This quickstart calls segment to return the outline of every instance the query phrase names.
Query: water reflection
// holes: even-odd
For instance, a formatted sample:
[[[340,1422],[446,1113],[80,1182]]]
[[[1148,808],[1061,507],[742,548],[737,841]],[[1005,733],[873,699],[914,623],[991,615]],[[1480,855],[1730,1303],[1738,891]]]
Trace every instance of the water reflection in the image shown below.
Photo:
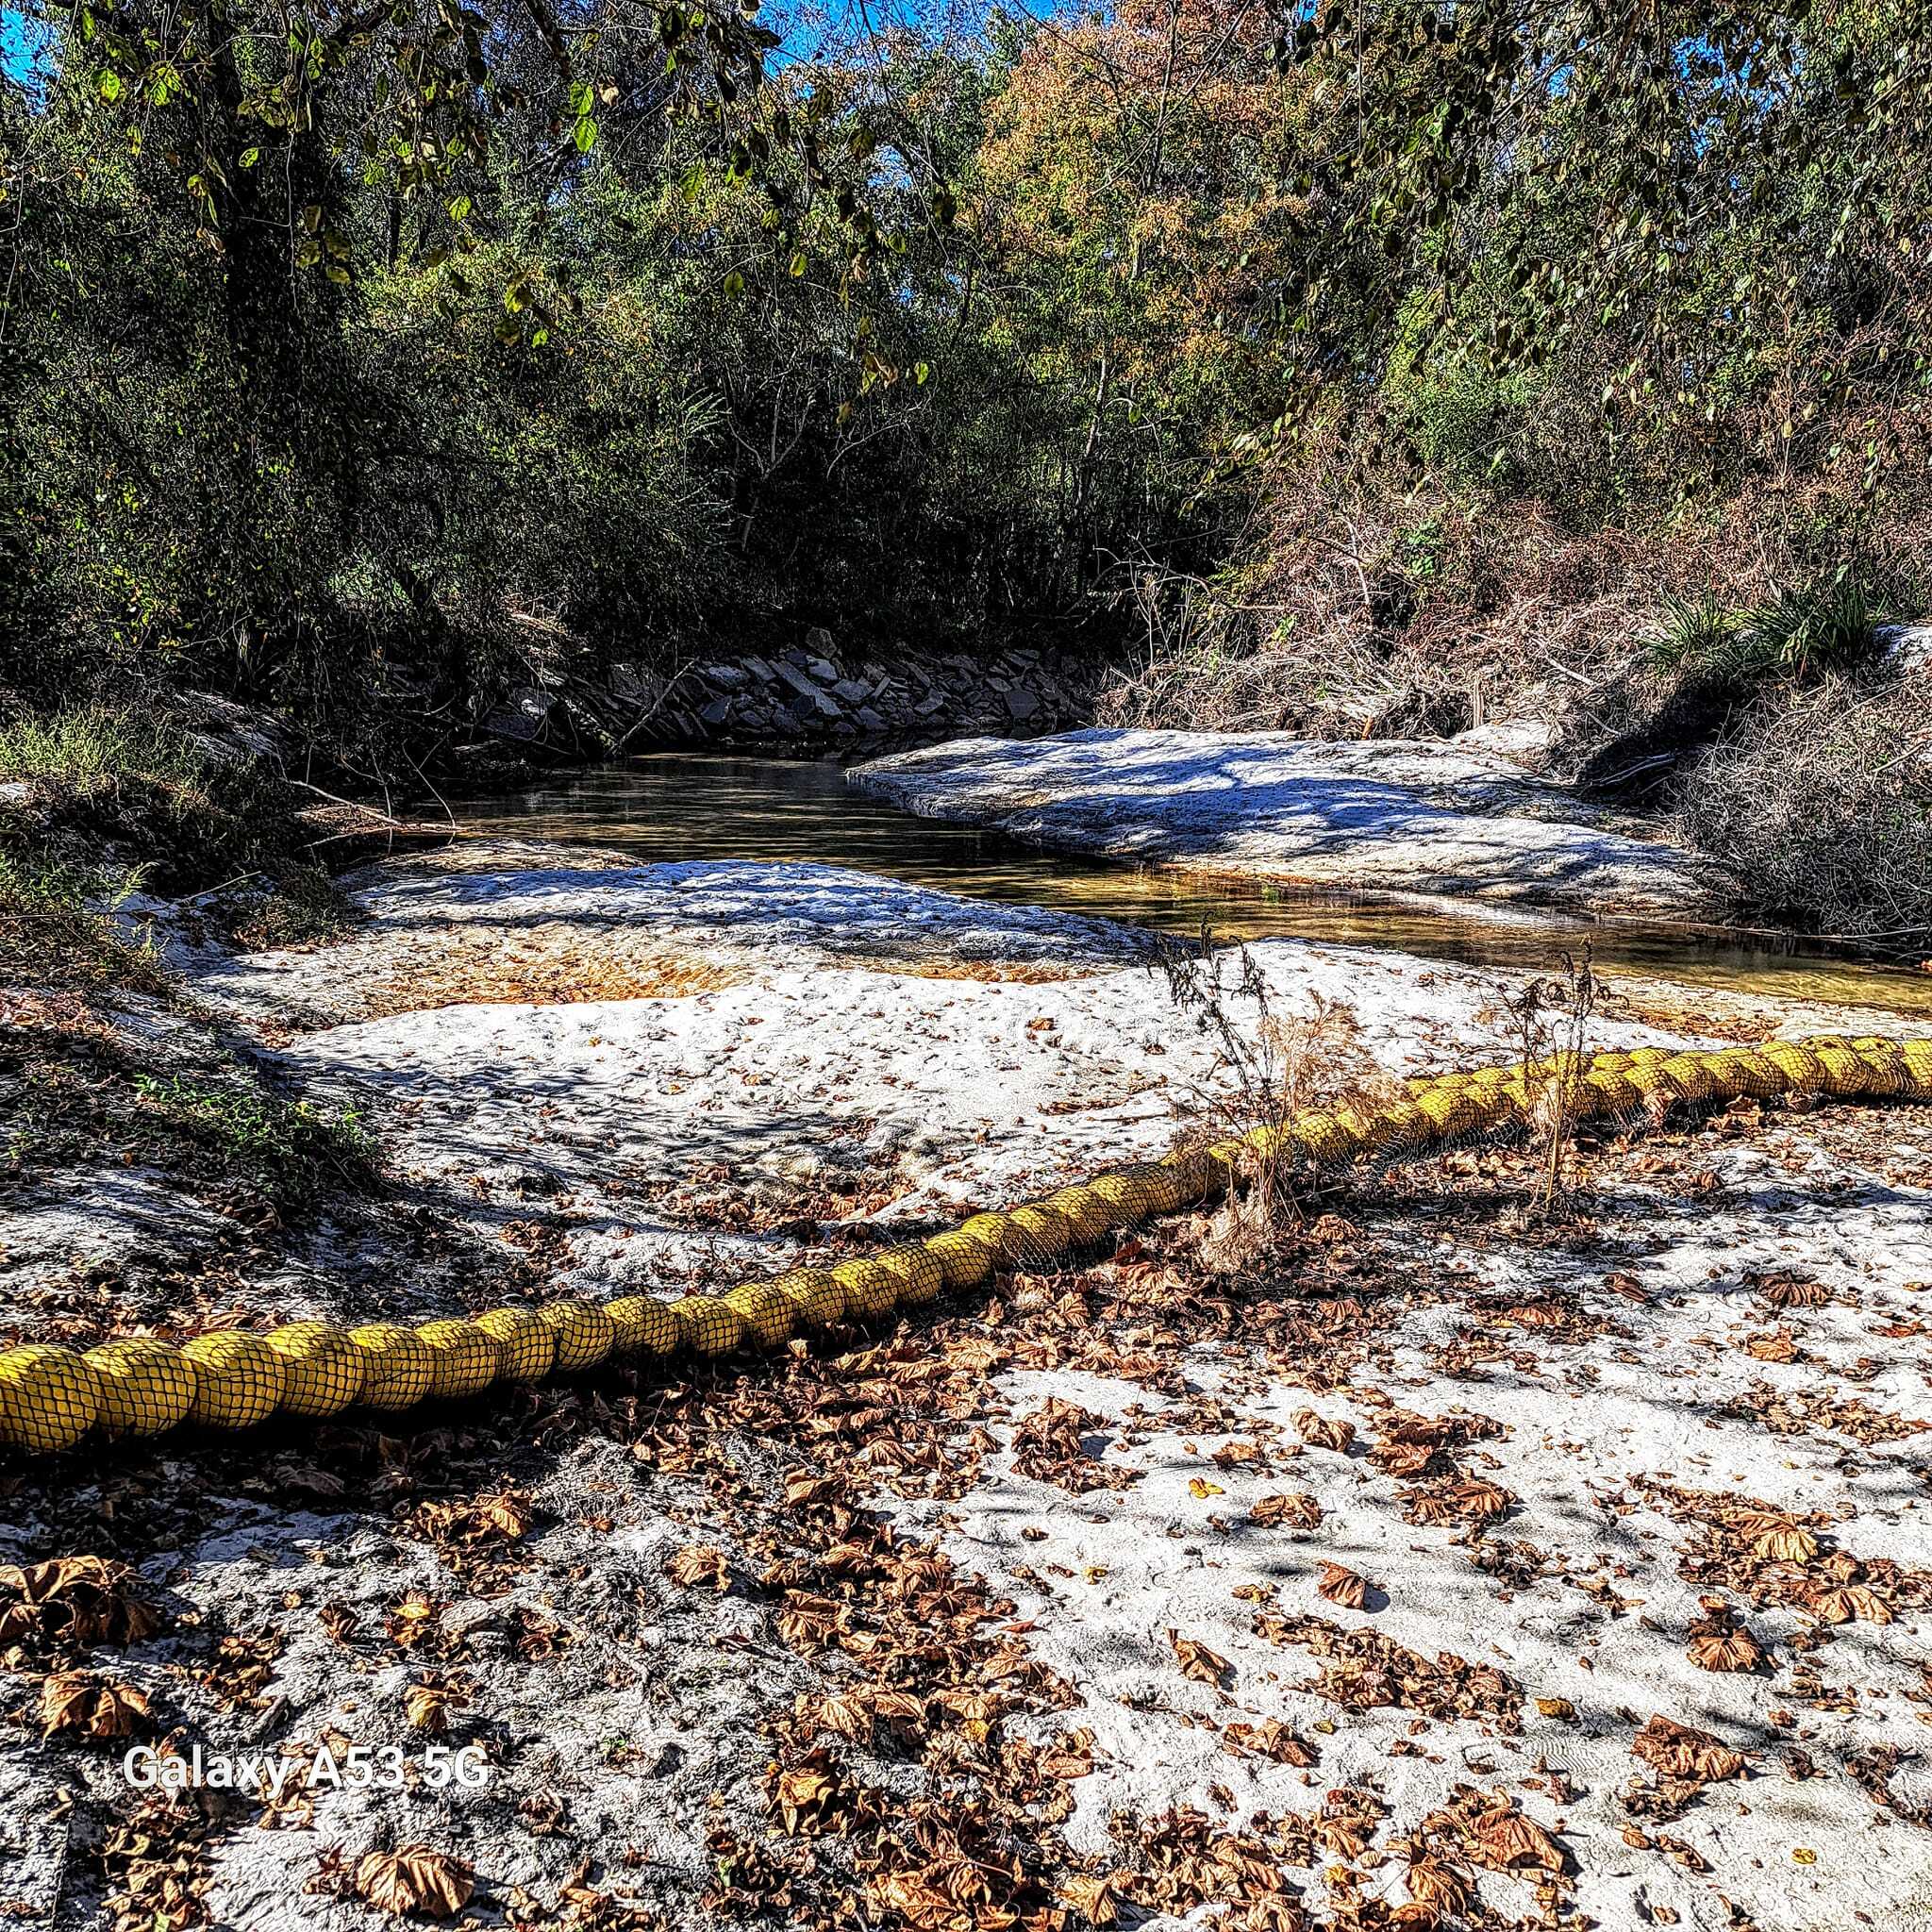
[[[954,893],[1109,918],[1174,933],[1193,934],[1206,920],[1221,938],[1300,938],[1369,945],[1464,963],[1545,968],[1591,937],[1599,965],[1736,991],[1932,1012],[1932,981],[1907,971],[1779,942],[1623,923],[1594,924],[1557,917],[1491,916],[1310,889],[1228,883],[1139,868],[1126,862],[1042,852],[1000,834],[913,817],[875,802],[848,787],[836,764],[718,756],[661,755],[563,777],[522,793],[458,804],[456,815],[468,830],[614,846],[644,862],[739,859],[812,861],[869,871]]]

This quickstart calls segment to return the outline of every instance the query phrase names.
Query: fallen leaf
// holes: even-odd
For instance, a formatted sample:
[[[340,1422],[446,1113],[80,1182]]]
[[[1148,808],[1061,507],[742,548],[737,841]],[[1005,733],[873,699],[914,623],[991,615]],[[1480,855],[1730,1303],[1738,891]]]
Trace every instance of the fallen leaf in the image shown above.
[[[408,1686],[405,1693],[405,1714],[410,1725],[435,1736],[448,1732],[451,1712],[463,1707],[469,1700],[468,1693],[458,1685],[420,1682]]]
[[[1063,1881],[1059,1889],[1059,1902],[1084,1918],[1092,1925],[1104,1927],[1115,1924],[1119,1917],[1117,1897],[1110,1878],[1076,1874]]]
[[[1365,1607],[1370,1586],[1366,1579],[1343,1565],[1325,1560],[1320,1567],[1318,1592],[1324,1599],[1353,1609],[1361,1609]]]
[[[1246,1753],[1268,1757],[1277,1762],[1296,1768],[1307,1768],[1316,1762],[1315,1753],[1279,1719],[1268,1718],[1258,1726],[1241,1722],[1230,1723],[1222,1731],[1223,1745],[1237,1755]]]
[[[724,1593],[730,1587],[730,1573],[723,1552],[712,1546],[692,1544],[681,1547],[666,1564],[667,1572],[675,1582],[687,1588],[705,1586]]]
[[[1759,1560],[1807,1563],[1817,1555],[1820,1547],[1817,1538],[1809,1531],[1798,1525],[1781,1522],[1774,1524],[1755,1535],[1751,1554]]]
[[[1564,1870],[1565,1852],[1543,1827],[1506,1802],[1482,1814],[1469,1828],[1474,1856],[1491,1869],[1506,1870],[1526,1863],[1553,1873]]]
[[[1196,1640],[1179,1635],[1175,1630],[1169,1629],[1169,1639],[1185,1674],[1192,1680],[1217,1686],[1224,1680],[1230,1668],[1227,1660]]]
[[[1867,1586],[1852,1584],[1823,1592],[1812,1607],[1819,1623],[1834,1625],[1858,1619],[1881,1624],[1893,1622],[1893,1613],[1890,1606]]]
[[[1747,1763],[1743,1754],[1727,1746],[1708,1733],[1660,1715],[1652,1716],[1632,1740],[1631,1753],[1668,1776],[1710,1781],[1728,1780],[1741,1775]]]
[[[1436,1856],[1424,1856],[1409,1865],[1405,1875],[1409,1895],[1417,1904],[1452,1916],[1463,1916],[1469,1911],[1474,1895],[1469,1874]]]
[[[468,1902],[475,1888],[472,1870],[456,1857],[418,1844],[394,1852],[370,1852],[357,1863],[352,1881],[355,1890],[371,1905],[398,1917],[412,1912],[433,1920],[451,1917]]]
[[[1303,1493],[1278,1493],[1260,1497],[1250,1507],[1249,1520],[1267,1526],[1280,1525],[1304,1530],[1310,1530],[1319,1526],[1324,1518],[1324,1510],[1312,1496]]]
[[[1691,1662],[1707,1671],[1723,1673],[1749,1673],[1762,1667],[1766,1654],[1748,1628],[1739,1623],[1727,1609],[1722,1607],[1690,1628],[1688,1653]]]
[[[131,1736],[150,1709],[142,1692],[95,1673],[77,1671],[50,1675],[41,1684],[40,1713],[45,1737],[71,1731],[92,1740]]]
[[[1346,1420],[1328,1420],[1310,1408],[1297,1411],[1294,1418],[1295,1425],[1305,1442],[1340,1453],[1345,1453],[1357,1437],[1354,1425]]]

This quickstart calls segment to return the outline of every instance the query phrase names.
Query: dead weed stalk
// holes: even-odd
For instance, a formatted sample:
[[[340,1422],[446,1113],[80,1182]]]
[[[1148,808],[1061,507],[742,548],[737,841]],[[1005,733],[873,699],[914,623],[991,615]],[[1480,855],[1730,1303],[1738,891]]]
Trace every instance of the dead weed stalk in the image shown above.
[[[1215,1049],[1210,1066],[1176,1100],[1179,1145],[1192,1147],[1284,1127],[1297,1113],[1373,1084],[1376,1074],[1354,1010],[1315,991],[1306,1013],[1278,1011],[1260,967],[1246,946],[1218,947],[1205,924],[1195,941],[1164,941],[1157,958],[1174,1008]],[[1296,1191],[1303,1179],[1291,1154],[1270,1135],[1252,1147],[1244,1166],[1247,1186],[1231,1191],[1203,1247],[1203,1259],[1219,1273],[1242,1273],[1273,1249],[1285,1230],[1302,1219]]]
[[[1531,1103],[1524,1112],[1537,1175],[1527,1213],[1532,1220],[1547,1219],[1565,1193],[1569,1157],[1574,1143],[1576,1085],[1592,1057],[1592,1024],[1622,1009],[1623,999],[1594,968],[1592,947],[1587,941],[1579,954],[1562,953],[1559,971],[1532,978],[1514,994],[1501,992],[1476,1014],[1479,1022],[1496,1031],[1510,1057],[1520,1062]]]

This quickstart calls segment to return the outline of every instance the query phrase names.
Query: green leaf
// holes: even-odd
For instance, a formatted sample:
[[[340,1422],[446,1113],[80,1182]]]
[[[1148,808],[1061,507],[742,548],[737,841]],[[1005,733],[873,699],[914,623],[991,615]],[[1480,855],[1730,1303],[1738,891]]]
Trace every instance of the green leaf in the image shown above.
[[[801,249],[792,256],[790,265],[790,275],[794,278],[803,277],[807,270],[807,257]]]
[[[467,195],[458,195],[448,204],[448,217],[455,222],[461,223],[468,218],[472,210],[472,199]]]
[[[745,279],[741,272],[733,270],[725,276],[723,287],[724,294],[729,298],[736,299],[742,297],[745,291]]]
[[[922,360],[915,363],[914,368],[915,382],[917,386],[924,386],[928,379],[930,372],[928,362]]]
[[[250,147],[242,151],[239,158],[239,165],[244,169],[254,168],[259,160],[260,151],[258,147]]]
[[[102,99],[110,103],[122,96],[123,83],[118,74],[111,69],[102,71],[98,77],[98,91]]]
[[[597,139],[598,127],[595,120],[587,116],[577,119],[575,129],[575,143],[580,153],[589,153]]]

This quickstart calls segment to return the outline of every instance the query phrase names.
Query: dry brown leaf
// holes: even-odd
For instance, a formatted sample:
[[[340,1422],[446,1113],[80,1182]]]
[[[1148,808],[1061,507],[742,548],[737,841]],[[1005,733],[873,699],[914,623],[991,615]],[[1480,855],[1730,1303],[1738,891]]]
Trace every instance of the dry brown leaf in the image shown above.
[[[425,1682],[411,1684],[405,1692],[405,1713],[409,1725],[434,1735],[443,1735],[449,1730],[451,1711],[459,1709],[469,1702],[469,1693],[457,1684]]]
[[[1307,1768],[1316,1762],[1315,1753],[1280,1719],[1268,1718],[1258,1726],[1241,1722],[1230,1723],[1222,1731],[1223,1745],[1238,1756],[1246,1753],[1268,1757],[1277,1762],[1296,1768]]]
[[[708,1587],[722,1593],[729,1589],[731,1577],[728,1566],[722,1551],[712,1546],[692,1544],[681,1547],[666,1564],[666,1571],[675,1582],[687,1588]]]
[[[1890,1606],[1866,1585],[1851,1584],[1822,1592],[1812,1607],[1813,1613],[1821,1624],[1835,1625],[1857,1619],[1886,1625],[1893,1621],[1893,1613]]]
[[[1328,1420],[1310,1408],[1297,1411],[1294,1419],[1295,1426],[1306,1443],[1344,1454],[1357,1438],[1353,1424],[1345,1420]]]
[[[1324,1511],[1312,1496],[1298,1492],[1271,1494],[1257,1499],[1249,1509],[1250,1521],[1267,1526],[1278,1525],[1302,1530],[1310,1530],[1321,1525]]]
[[[1823,1306],[1829,1298],[1828,1291],[1815,1280],[1787,1278],[1767,1284],[1763,1291],[1765,1299],[1774,1307],[1781,1308]]]
[[[853,1692],[828,1696],[815,1701],[799,1699],[800,1715],[815,1722],[820,1726],[855,1742],[870,1741],[874,1720],[869,1704],[861,1694]]]
[[[44,1737],[71,1731],[92,1740],[131,1736],[149,1712],[147,1697],[132,1687],[115,1682],[96,1673],[75,1671],[49,1675],[41,1686],[40,1713]]]
[[[817,1760],[780,1773],[774,1790],[786,1832],[796,1835],[804,1824],[815,1822],[837,1793],[837,1782]]]
[[[1779,1522],[1755,1535],[1751,1554],[1757,1559],[1771,1561],[1808,1562],[1818,1554],[1820,1546],[1817,1539],[1810,1531],[1788,1522]]]
[[[140,1574],[125,1563],[83,1554],[26,1567],[0,1566],[0,1656],[12,1664],[74,1657],[103,1644],[119,1645],[140,1641],[159,1628],[159,1616],[142,1593],[145,1587]]]
[[[386,1625],[391,1640],[405,1648],[410,1647],[425,1639],[441,1613],[442,1605],[420,1590],[411,1589],[388,1615]]]
[[[1708,1733],[1660,1715],[1653,1716],[1633,1739],[1631,1753],[1667,1776],[1706,1781],[1728,1780],[1743,1774],[1746,1757]]]
[[[1330,1561],[1321,1564],[1317,1587],[1319,1594],[1324,1599],[1353,1609],[1362,1610],[1366,1606],[1370,1586],[1367,1580],[1343,1565]]]
[[[1705,1599],[1709,1614],[1689,1630],[1688,1655],[1692,1662],[1705,1670],[1723,1673],[1748,1673],[1759,1669],[1765,1661],[1765,1652],[1748,1628],[1739,1623],[1721,1599]]]
[[[1115,1924],[1119,1918],[1117,1895],[1110,1878],[1077,1874],[1063,1881],[1059,1889],[1059,1902],[1095,1926],[1106,1927]]]
[[[1482,1863],[1495,1870],[1507,1870],[1527,1863],[1550,1872],[1563,1871],[1566,1856],[1554,1838],[1543,1828],[1506,1801],[1481,1815],[1469,1826],[1472,1854]]]
[[[475,1877],[469,1867],[455,1857],[417,1843],[394,1852],[370,1852],[357,1863],[352,1881],[356,1892],[371,1905],[396,1917],[411,1913],[433,1919],[446,1919],[461,1909],[475,1892]]]
[[[1424,1856],[1409,1865],[1406,1874],[1406,1883],[1412,1901],[1451,1916],[1459,1916],[1468,1912],[1474,1894],[1470,1875],[1446,1860],[1435,1856]]]
[[[1196,1640],[1183,1636],[1170,1628],[1168,1635],[1184,1674],[1195,1681],[1219,1687],[1226,1677],[1230,1668],[1227,1660]]]
[[[1437,1524],[1454,1522],[1483,1523],[1507,1513],[1518,1500],[1513,1492],[1497,1484],[1479,1478],[1454,1479],[1405,1492],[1408,1519],[1422,1524]]]

